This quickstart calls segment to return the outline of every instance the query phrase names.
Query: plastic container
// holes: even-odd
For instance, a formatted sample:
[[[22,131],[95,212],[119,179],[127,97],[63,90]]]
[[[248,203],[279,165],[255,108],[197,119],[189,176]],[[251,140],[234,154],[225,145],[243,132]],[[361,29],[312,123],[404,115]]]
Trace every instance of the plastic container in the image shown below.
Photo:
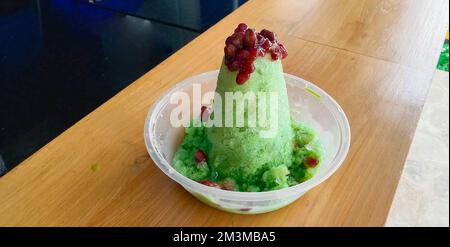
[[[194,83],[201,83],[202,94],[215,90],[218,71],[211,71],[187,79],[176,85],[159,99],[150,110],[146,119],[144,135],[148,152],[158,167],[169,177],[178,183],[204,203],[224,211],[247,214],[256,214],[276,210],[293,202],[309,190],[322,182],[332,175],[342,164],[347,154],[350,143],[350,127],[344,112],[334,99],[321,89],[313,84],[295,76],[285,74],[291,111],[294,118],[301,122],[306,122],[317,131],[325,151],[325,157],[320,166],[316,175],[309,180],[295,186],[279,190],[266,192],[240,192],[221,190],[198,183],[182,175],[172,168],[171,164],[173,156],[183,138],[184,127],[174,128],[170,123],[170,111],[177,106],[170,103],[170,95],[175,92],[182,91],[192,95]]]

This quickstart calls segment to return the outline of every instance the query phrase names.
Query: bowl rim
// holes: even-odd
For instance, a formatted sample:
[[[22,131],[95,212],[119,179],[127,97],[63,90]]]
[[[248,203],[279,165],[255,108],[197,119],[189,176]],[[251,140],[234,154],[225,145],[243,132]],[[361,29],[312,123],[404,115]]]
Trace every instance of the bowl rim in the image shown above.
[[[321,95],[321,97],[328,99],[340,114],[341,121],[336,120],[340,126],[340,128],[342,138],[348,135],[348,141],[341,142],[336,157],[330,163],[330,169],[325,173],[320,176],[315,176],[308,180],[299,184],[278,190],[259,192],[244,192],[224,190],[204,185],[197,182],[186,177],[174,169],[170,163],[166,160],[162,154],[156,147],[156,138],[151,138],[150,127],[150,123],[155,120],[166,101],[165,99],[170,97],[171,94],[185,87],[190,84],[198,78],[214,76],[218,76],[219,70],[214,70],[191,76],[186,78],[173,86],[155,101],[147,114],[144,127],[144,140],[147,150],[155,164],[170,178],[187,189],[186,186],[190,187],[190,190],[199,191],[209,194],[218,194],[222,197],[230,198],[239,200],[243,199],[252,201],[264,199],[269,199],[280,198],[281,193],[283,196],[303,193],[318,185],[326,180],[337,171],[344,162],[347,156],[350,147],[351,139],[351,129],[346,114],[336,100],[322,89],[314,84],[306,80],[291,74],[284,73],[285,78],[293,79],[293,81],[303,81],[306,87]]]

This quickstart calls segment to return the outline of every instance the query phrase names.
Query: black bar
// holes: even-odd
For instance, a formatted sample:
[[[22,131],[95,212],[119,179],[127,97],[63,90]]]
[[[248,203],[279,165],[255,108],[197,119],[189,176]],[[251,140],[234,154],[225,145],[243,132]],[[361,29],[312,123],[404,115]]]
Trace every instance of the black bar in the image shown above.
[[[450,228],[259,228],[255,227],[249,228],[227,228],[223,227],[193,228],[172,228],[161,227],[159,228],[0,228],[0,239],[17,243],[52,243],[59,244],[70,243],[75,244],[99,242],[104,243],[109,242],[117,244],[126,244],[147,243],[147,246],[264,246],[314,246],[326,244],[334,246],[338,244],[362,246],[386,244],[390,245],[394,241],[398,241],[404,246],[408,244],[417,244],[428,246],[433,242],[446,240]]]

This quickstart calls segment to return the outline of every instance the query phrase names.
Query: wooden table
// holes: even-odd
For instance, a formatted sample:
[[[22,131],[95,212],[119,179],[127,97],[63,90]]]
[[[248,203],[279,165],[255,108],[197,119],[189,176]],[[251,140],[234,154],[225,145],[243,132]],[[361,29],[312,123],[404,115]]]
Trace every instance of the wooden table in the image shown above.
[[[251,0],[139,79],[44,147],[0,179],[0,225],[83,226],[299,226],[382,226],[386,219],[433,74],[448,23],[448,0],[397,0],[393,1],[357,0]],[[222,212],[204,205],[163,174],[148,156],[143,139],[143,126],[147,111],[160,95],[180,80],[202,72],[217,69],[221,61],[225,38],[239,22],[245,22],[259,29],[264,28],[275,30],[291,53],[284,62],[285,71],[313,82],[328,92],[341,104],[350,121],[353,137],[350,151],[347,160],[336,174],[291,205],[278,211],[261,215],[238,215]]]

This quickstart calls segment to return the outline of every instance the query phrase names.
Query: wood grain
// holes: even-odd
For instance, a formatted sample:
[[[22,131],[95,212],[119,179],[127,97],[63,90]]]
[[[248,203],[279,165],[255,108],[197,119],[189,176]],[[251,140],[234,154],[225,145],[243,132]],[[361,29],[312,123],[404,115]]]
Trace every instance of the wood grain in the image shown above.
[[[448,5],[448,0],[423,1],[415,0],[289,0],[287,4],[278,4],[274,1],[269,9],[277,13],[286,13],[280,17],[287,24],[289,34],[304,40],[322,44],[389,61],[396,62],[416,68],[434,68],[437,57],[437,50],[441,50],[442,40],[434,37],[442,37],[448,27]],[[447,22],[436,25],[436,23],[445,18]],[[262,15],[264,21],[273,17]],[[434,52],[429,49],[436,49]]]
[[[35,226],[258,226],[270,225],[293,226],[379,226],[384,224],[431,80],[438,50],[437,41],[443,39],[445,32],[438,34],[432,31],[445,25],[449,19],[433,17],[423,25],[413,26],[418,35],[429,35],[426,43],[397,41],[405,47],[396,51],[396,56],[386,59],[388,53],[373,51],[371,46],[359,45],[360,51],[330,45],[335,36],[317,41],[300,38],[308,33],[301,28],[303,24],[309,30],[322,27],[317,16],[325,14],[331,1],[302,1],[301,5],[291,0],[276,1],[252,0],[224,19],[132,84],[44,147],[0,179],[0,226],[30,225]],[[277,31],[291,53],[284,62],[285,71],[311,81],[328,91],[341,105],[349,118],[353,137],[349,155],[345,163],[335,175],[291,205],[278,211],[261,215],[236,215],[222,212],[204,205],[163,174],[148,156],[143,142],[143,126],[147,111],[160,95],[180,80],[202,72],[217,69],[221,61],[225,36],[242,20],[257,28],[268,27]],[[409,11],[401,10],[405,5],[398,5],[399,12],[413,16],[429,15],[427,8],[419,8],[422,1],[408,1]],[[430,61],[417,64],[418,68],[403,59],[413,50],[424,54]],[[408,33],[412,26],[389,25],[389,17],[379,16],[387,19],[384,25],[397,35]],[[354,1],[341,0],[342,9],[353,9]],[[353,14],[336,7],[335,12],[343,11],[341,19],[352,18]],[[429,1],[432,9],[444,8],[441,1]],[[371,39],[384,40],[383,33],[370,35]],[[372,8],[373,1],[365,1],[361,7]],[[345,37],[345,31],[335,30]]]
[[[261,28],[268,28],[282,32],[306,41],[333,47],[368,56],[409,66],[418,69],[429,69],[435,67],[435,62],[438,58],[444,37],[443,34],[448,30],[449,0],[436,0],[432,2],[415,0],[283,0],[281,5],[278,1],[258,1],[265,4],[255,4],[253,9],[247,13],[247,17],[252,20],[256,20],[256,27]]]

